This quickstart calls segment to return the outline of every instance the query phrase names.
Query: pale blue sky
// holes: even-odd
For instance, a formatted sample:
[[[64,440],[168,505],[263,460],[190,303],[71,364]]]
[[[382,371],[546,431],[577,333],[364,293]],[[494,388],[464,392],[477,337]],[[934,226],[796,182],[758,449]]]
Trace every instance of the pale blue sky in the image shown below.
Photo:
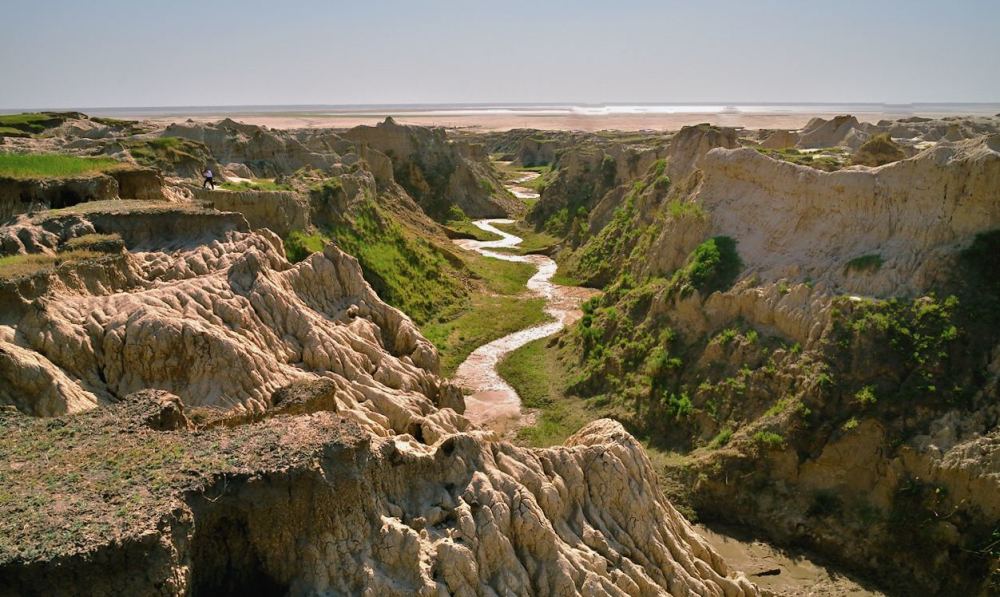
[[[0,56],[0,108],[211,105],[497,102],[919,102],[1000,102],[1000,0],[739,0],[473,1],[171,0],[4,0]]]

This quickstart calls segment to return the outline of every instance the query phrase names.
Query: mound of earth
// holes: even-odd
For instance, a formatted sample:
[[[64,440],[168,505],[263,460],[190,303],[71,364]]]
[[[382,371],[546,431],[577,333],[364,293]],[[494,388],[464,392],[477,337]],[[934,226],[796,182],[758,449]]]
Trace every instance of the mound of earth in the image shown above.
[[[907,156],[904,150],[892,140],[888,133],[882,133],[872,137],[858,148],[852,156],[852,163],[868,166],[875,167],[903,159]]]

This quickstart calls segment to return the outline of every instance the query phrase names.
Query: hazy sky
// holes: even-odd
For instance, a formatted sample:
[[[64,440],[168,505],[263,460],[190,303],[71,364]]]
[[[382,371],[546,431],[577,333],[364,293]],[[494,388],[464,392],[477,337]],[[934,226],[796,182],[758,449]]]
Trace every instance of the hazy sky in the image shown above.
[[[734,102],[738,101],[921,102],[1000,102],[1000,0],[705,0],[505,1],[155,0],[4,0],[0,56],[0,108],[287,104],[517,102]]]

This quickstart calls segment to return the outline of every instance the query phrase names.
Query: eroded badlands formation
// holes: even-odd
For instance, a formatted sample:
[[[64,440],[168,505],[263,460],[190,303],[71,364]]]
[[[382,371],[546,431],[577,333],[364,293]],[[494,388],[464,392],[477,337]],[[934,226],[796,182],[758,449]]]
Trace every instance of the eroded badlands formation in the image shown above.
[[[307,222],[356,233],[372,225],[408,250],[411,229],[444,237],[429,216],[456,205],[468,215],[515,215],[520,206],[502,191],[481,148],[448,141],[441,132],[386,124],[345,134],[316,131],[285,133],[225,122],[208,126],[181,124],[162,132],[146,125],[99,122],[72,114],[51,125],[45,138],[7,139],[3,149],[113,155],[159,169],[138,193],[121,184],[106,196],[82,193],[67,179],[56,195],[21,191],[0,195],[9,220],[0,230],[6,267],[22,267],[0,279],[0,464],[0,595],[260,594],[505,595],[510,594],[757,595],[757,588],[723,562],[663,496],[644,449],[617,423],[600,419],[581,430],[562,447],[529,450],[500,441],[466,421],[461,391],[440,377],[437,352],[405,314],[383,302],[365,279],[358,261],[332,243],[293,264],[265,216],[276,202],[300,213],[283,220],[291,230]],[[194,188],[183,179],[208,163],[230,178],[287,176],[287,189],[260,192],[242,214],[216,210],[214,201],[241,202]],[[52,182],[0,181],[38,189]]]
[[[548,166],[540,202],[526,215],[539,229],[567,239],[556,257],[568,273],[607,292],[588,307],[584,319],[553,348],[567,368],[567,395],[589,398],[594,415],[613,414],[686,456],[665,471],[679,489],[670,493],[707,519],[749,525],[779,543],[811,547],[880,581],[887,591],[902,594],[994,594],[1000,587],[1000,449],[997,382],[1000,375],[1000,137],[1000,118],[917,119],[867,124],[848,116],[812,122],[802,131],[747,131],[700,125],[668,136],[580,135],[515,131],[490,136],[491,148],[519,164]]]

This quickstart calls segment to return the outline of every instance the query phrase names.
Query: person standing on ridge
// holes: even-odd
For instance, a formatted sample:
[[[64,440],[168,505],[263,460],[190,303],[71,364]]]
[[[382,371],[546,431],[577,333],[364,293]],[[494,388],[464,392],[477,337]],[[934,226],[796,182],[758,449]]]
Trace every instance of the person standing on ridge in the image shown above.
[[[203,173],[204,180],[203,185],[203,189],[210,186],[212,190],[215,190],[214,179],[213,171],[209,168],[207,166]]]

